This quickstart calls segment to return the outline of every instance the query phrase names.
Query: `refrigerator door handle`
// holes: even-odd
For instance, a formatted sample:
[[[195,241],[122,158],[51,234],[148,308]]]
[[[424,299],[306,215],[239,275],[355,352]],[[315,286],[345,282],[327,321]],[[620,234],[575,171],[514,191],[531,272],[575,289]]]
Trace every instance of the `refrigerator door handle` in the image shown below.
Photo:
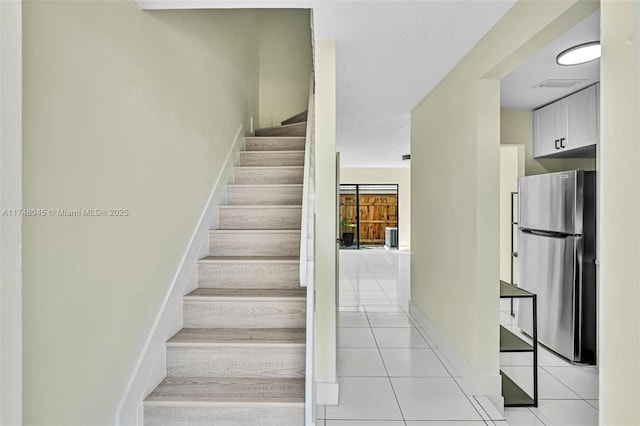
[[[567,234],[551,232],[547,231],[541,231],[529,229],[520,229],[522,233],[528,234],[545,237],[552,238],[560,239],[564,239],[572,236],[571,234]]]

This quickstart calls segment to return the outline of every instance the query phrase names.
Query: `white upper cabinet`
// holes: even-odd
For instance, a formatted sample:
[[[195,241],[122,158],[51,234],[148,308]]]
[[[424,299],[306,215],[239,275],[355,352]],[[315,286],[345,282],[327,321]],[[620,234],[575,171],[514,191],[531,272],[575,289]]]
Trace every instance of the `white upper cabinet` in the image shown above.
[[[598,95],[599,83],[580,91],[537,110],[533,111],[533,131],[534,135],[533,154],[534,158],[547,157],[595,157],[595,146],[598,140]]]

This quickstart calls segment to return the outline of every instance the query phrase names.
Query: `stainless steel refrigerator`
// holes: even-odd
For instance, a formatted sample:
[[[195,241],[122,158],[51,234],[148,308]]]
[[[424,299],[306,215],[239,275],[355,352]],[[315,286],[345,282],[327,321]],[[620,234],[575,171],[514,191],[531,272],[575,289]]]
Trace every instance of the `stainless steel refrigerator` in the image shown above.
[[[573,362],[594,364],[596,360],[596,188],[595,171],[576,170],[564,172],[522,177],[518,182],[518,286],[538,295],[538,341],[550,349]],[[525,333],[532,334],[531,305],[520,303],[518,315],[518,325]]]

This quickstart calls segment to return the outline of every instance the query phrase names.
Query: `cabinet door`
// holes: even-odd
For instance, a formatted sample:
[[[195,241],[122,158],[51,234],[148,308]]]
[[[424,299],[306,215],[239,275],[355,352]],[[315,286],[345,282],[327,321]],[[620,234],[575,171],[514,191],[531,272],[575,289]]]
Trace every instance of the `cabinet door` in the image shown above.
[[[596,144],[597,138],[596,96],[596,89],[594,85],[588,88],[566,98],[564,104],[564,109],[566,116],[565,124],[566,128],[561,137],[564,137],[563,145],[565,150],[580,148]]]
[[[559,118],[559,111],[556,104],[552,104],[537,110],[533,112],[534,123],[533,121],[534,133],[533,156],[535,158],[552,154],[556,152],[555,140],[559,139],[557,130]]]

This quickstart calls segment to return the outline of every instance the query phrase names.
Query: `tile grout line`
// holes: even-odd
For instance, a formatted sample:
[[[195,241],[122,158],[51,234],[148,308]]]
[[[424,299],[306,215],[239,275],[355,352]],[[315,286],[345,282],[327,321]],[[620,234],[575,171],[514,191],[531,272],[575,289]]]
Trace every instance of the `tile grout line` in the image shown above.
[[[583,397],[575,390],[567,384],[561,379],[553,374],[552,372],[547,369],[548,367],[555,368],[564,368],[571,369],[573,370],[575,366],[574,365],[570,365],[568,366],[539,366],[539,368],[541,368],[551,376],[559,382],[568,388],[588,404],[592,405],[587,402],[588,398]],[[598,396],[597,400],[599,400],[599,393]],[[599,411],[598,408],[597,411]]]
[[[527,410],[541,423],[545,426],[547,426],[545,422],[539,417],[536,414],[531,408],[527,407]],[[537,406],[536,408],[538,408]]]
[[[387,375],[387,379],[390,385],[399,410],[402,417],[402,420],[406,426],[406,419],[403,411],[398,399],[397,394],[390,376],[383,356],[382,355],[381,351],[374,332],[373,333],[373,328],[369,319],[369,315],[365,310],[365,315],[369,324],[371,333],[372,333],[376,347],[384,367]]]
[[[456,379],[456,378],[452,377],[452,378],[456,385],[460,390],[471,405],[480,417],[482,421],[486,421],[485,420],[482,414],[471,400],[471,399],[464,390],[461,386]],[[490,415],[484,411],[481,406],[480,407],[490,421],[493,422]],[[478,405],[480,405],[479,402]]]
[[[440,362],[456,385],[460,390],[480,417],[482,421],[486,423],[482,415],[466,393],[462,388],[452,373],[447,367],[446,363],[442,360],[437,351],[434,350],[438,348],[431,348],[436,357]],[[428,346],[432,346],[429,342],[432,340],[430,338],[428,342],[424,335],[420,331],[420,329],[417,329],[419,333]],[[493,424],[493,421],[488,413],[485,412],[486,415],[490,420]],[[407,312],[407,315],[412,322],[411,316]],[[427,332],[423,330],[425,334]]]

